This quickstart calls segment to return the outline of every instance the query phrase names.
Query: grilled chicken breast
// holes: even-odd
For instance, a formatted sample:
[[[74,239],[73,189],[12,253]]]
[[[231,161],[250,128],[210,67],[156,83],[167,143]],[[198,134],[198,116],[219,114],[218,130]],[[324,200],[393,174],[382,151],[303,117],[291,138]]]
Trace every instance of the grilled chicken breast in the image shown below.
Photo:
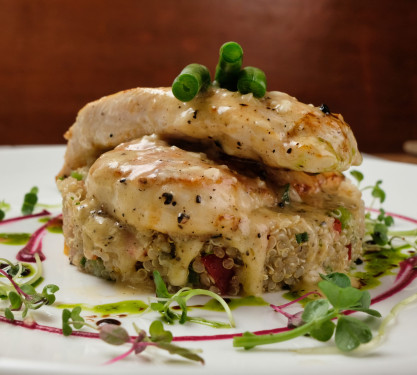
[[[154,136],[146,136],[141,139],[120,145],[113,150],[102,155],[90,168],[86,185],[87,193],[102,203],[104,209],[109,212],[120,222],[127,222],[139,230],[152,230],[174,234],[201,235],[231,234],[240,228],[241,232],[246,232],[243,228],[247,223],[249,213],[257,208],[273,206],[278,203],[277,193],[267,187],[264,181],[257,178],[249,178],[234,172],[225,165],[217,165],[202,153],[188,152],[175,146],[171,146]]]
[[[170,88],[136,88],[105,97],[87,105],[79,112],[75,123],[66,134],[68,141],[65,163],[60,175],[69,175],[72,170],[85,166],[90,167],[100,154],[113,148],[121,143],[146,135],[157,134],[169,139],[193,140],[205,143],[213,143],[225,153],[237,157],[258,161],[268,166],[315,173],[346,170],[350,165],[359,165],[361,160],[356,141],[350,128],[340,115],[325,113],[316,107],[299,102],[295,98],[280,92],[268,92],[264,98],[257,99],[250,94],[246,95],[217,88],[212,88],[198,95],[190,102],[182,103],[173,96]]]

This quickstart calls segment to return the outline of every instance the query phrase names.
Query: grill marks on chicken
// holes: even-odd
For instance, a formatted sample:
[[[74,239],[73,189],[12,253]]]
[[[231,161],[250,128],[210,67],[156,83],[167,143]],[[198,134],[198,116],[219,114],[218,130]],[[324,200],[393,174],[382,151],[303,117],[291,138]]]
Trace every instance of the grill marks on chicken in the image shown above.
[[[204,142],[212,142],[226,154],[242,158],[258,161],[268,166],[315,173],[329,171],[343,171],[351,165],[360,165],[361,159],[353,133],[340,115],[323,113],[319,108],[304,104],[287,94],[275,91],[269,93],[262,99],[225,90],[212,88],[187,103],[182,103],[173,96],[170,88],[136,88],[105,97],[87,105],[79,112],[75,123],[66,134],[68,145],[63,169],[60,175],[69,175],[72,170],[85,166],[91,166],[100,154],[111,149],[124,142],[147,135],[157,134],[166,138],[189,140]]]

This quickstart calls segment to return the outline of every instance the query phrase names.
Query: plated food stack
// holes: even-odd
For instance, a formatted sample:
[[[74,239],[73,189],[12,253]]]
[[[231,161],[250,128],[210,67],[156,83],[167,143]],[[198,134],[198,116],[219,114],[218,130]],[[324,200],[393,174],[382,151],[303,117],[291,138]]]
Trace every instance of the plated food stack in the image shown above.
[[[303,104],[287,94],[279,92],[267,92],[260,98],[211,85],[188,102],[179,101],[169,88],[136,88],[102,98],[85,106],[66,135],[68,142],[64,166],[56,181],[63,197],[63,211],[65,243],[70,262],[85,272],[147,289],[153,288],[153,271],[158,270],[171,290],[186,286],[207,288],[222,294],[237,295],[254,295],[318,281],[320,273],[331,271],[346,271],[361,254],[364,231],[364,209],[360,191],[341,173],[352,165],[360,165],[361,157],[351,130],[340,115],[333,114],[326,108]]]

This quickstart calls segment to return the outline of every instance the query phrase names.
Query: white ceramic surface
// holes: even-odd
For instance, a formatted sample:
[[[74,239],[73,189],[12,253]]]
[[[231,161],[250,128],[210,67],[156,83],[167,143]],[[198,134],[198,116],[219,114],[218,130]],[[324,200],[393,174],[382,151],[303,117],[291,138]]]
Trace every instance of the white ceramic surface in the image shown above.
[[[0,322],[0,374],[115,374],[216,374],[299,374],[303,373],[314,374],[414,374],[417,363],[415,346],[417,303],[406,307],[391,326],[382,345],[371,352],[364,354],[296,354],[293,349],[315,347],[322,345],[306,337],[283,343],[261,347],[248,351],[232,348],[232,340],[223,340],[177,343],[182,346],[201,348],[206,364],[202,365],[155,352],[139,356],[131,356],[112,365],[104,366],[104,362],[126,351],[128,347],[114,347],[95,339],[71,337],[22,328]],[[33,185],[39,186],[39,202],[47,204],[60,204],[60,198],[54,183],[54,177],[63,163],[64,146],[40,146],[36,147],[0,147],[0,201],[4,199],[12,205],[12,211],[7,213],[7,217],[18,216],[23,196]],[[44,239],[44,252],[47,258],[44,264],[45,283],[54,283],[60,286],[56,303],[81,303],[94,305],[125,300],[140,299],[146,301],[149,296],[141,295],[133,289],[123,288],[88,275],[82,274],[68,264],[68,260],[63,253],[63,237],[59,234],[48,233]],[[381,179],[383,188],[387,193],[387,199],[383,206],[387,211],[417,219],[417,166],[391,162],[365,157],[363,165],[355,169],[362,171],[366,177],[363,186]],[[239,308],[233,311],[237,324],[236,329],[216,330],[211,328],[188,324],[168,327],[176,336],[189,335],[209,335],[265,329],[285,326],[285,320],[269,308],[256,306]],[[60,317],[62,310],[52,306],[48,306],[33,313],[33,317],[41,324],[60,327]],[[417,282],[414,282],[399,294],[374,306],[385,316],[396,302],[417,292]],[[36,219],[0,226],[0,232],[32,232],[41,225]],[[127,328],[131,326],[131,320],[146,329],[157,315],[148,314],[141,316],[130,316],[122,324]],[[13,260],[20,246],[0,245],[0,256]],[[219,320],[226,320],[225,314],[196,309],[191,312]],[[275,293],[263,296],[268,302],[285,303],[280,294]],[[417,225],[397,218],[397,227],[414,229]],[[382,286],[371,292],[376,294],[392,283],[394,277],[386,277]],[[365,194],[365,203],[370,204],[372,198]],[[59,207],[53,210],[59,214]],[[296,306],[293,311],[301,308]],[[324,345],[332,346],[331,342]]]

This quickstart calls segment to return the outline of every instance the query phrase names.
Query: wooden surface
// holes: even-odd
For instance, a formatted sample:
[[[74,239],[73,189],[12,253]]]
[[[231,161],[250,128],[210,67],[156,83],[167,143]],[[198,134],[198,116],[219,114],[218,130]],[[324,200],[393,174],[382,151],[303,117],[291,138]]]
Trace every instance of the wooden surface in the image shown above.
[[[375,156],[384,159],[399,162],[409,163],[413,164],[417,164],[417,156],[407,154],[403,153],[378,153],[376,154],[372,154]]]
[[[269,89],[288,92],[304,102],[316,104],[326,103],[332,111],[342,113],[356,134],[360,149],[365,152],[382,153],[400,153],[404,140],[417,138],[417,63],[417,0],[198,0],[154,1],[131,0],[0,0],[0,144],[47,144],[64,142],[62,135],[73,122],[77,112],[85,103],[120,90],[138,86],[168,86],[184,65],[193,62],[204,63],[214,72],[220,44],[233,39],[242,45],[245,53],[244,64],[257,66],[266,71]]]

